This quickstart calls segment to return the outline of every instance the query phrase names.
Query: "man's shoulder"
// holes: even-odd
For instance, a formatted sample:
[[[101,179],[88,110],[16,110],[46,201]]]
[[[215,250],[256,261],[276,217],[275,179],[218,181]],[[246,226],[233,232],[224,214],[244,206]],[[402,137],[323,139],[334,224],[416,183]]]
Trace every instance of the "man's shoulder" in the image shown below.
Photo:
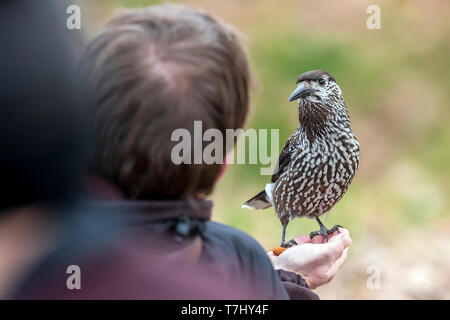
[[[265,250],[252,236],[236,228],[216,222],[208,222],[205,232],[203,234],[203,240],[205,247],[205,255],[211,258],[215,261],[221,261],[232,270],[234,275],[240,274],[240,281],[250,281],[251,288],[256,288],[260,299],[287,299],[289,298],[281,283],[277,274],[273,268]]]
[[[219,245],[231,245],[241,250],[250,251],[256,254],[258,253],[265,256],[266,254],[264,250],[257,240],[248,234],[243,231],[231,226],[216,222],[211,221],[207,223],[207,227],[204,235],[207,241],[210,240],[215,241]]]

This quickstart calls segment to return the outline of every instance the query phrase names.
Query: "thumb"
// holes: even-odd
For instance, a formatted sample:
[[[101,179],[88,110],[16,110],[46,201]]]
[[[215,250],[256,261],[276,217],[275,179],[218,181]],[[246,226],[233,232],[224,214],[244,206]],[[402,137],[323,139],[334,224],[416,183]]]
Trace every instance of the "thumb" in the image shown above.
[[[350,246],[351,242],[351,239],[349,235],[350,234],[344,233],[331,238],[327,243],[321,244],[325,247],[328,257],[333,261],[337,260],[342,254],[346,248]]]

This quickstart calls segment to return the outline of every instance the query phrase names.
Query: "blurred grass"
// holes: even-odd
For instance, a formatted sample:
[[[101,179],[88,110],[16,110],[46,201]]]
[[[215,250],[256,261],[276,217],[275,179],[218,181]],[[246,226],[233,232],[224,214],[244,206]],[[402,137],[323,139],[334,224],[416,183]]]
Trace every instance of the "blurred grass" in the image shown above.
[[[375,247],[372,237],[385,244],[397,242],[407,233],[420,232],[431,237],[436,227],[449,222],[450,168],[450,111],[448,102],[450,98],[450,37],[449,2],[435,0],[424,2],[417,1],[379,2],[382,14],[382,30],[369,31],[364,24],[367,17],[365,10],[371,1],[337,3],[326,1],[233,1],[191,0],[182,2],[205,8],[233,24],[246,35],[252,68],[261,88],[253,93],[252,110],[246,127],[260,129],[280,129],[280,147],[298,124],[296,104],[287,102],[288,96],[295,86],[296,77],[307,70],[322,69],[333,74],[342,88],[350,113],[354,129],[361,143],[361,166],[349,190],[323,222],[328,226],[340,223],[351,231],[355,250],[369,243]],[[215,203],[213,218],[241,229],[253,235],[267,250],[280,242],[281,226],[272,209],[257,212],[241,209],[242,203],[264,188],[270,177],[259,175],[260,165],[231,165],[215,189],[213,196]],[[163,1],[115,0],[94,3],[89,6],[103,17],[109,17],[117,7],[139,7]],[[288,238],[317,229],[316,221],[297,219],[288,226]],[[92,29],[97,29],[102,21],[98,20]],[[420,254],[412,251],[411,256]]]
[[[280,130],[280,147],[298,124],[296,104],[287,102],[287,97],[294,87],[296,77],[305,70],[324,69],[334,75],[343,90],[355,131],[361,142],[362,157],[359,172],[348,192],[325,220],[327,225],[338,223],[350,229],[355,240],[371,231],[392,234],[391,230],[403,224],[422,225],[448,215],[449,205],[447,197],[449,193],[450,149],[449,111],[446,102],[449,98],[450,74],[448,59],[450,52],[448,37],[450,28],[445,13],[449,6],[433,0],[426,10],[420,2],[381,3],[382,15],[382,30],[370,31],[365,27],[365,9],[370,2],[355,5],[347,1],[345,6],[318,0],[308,12],[308,2],[289,0],[278,6],[275,1],[249,1],[244,3],[236,0],[226,2],[199,0],[181,2],[204,8],[237,26],[246,36],[252,68],[260,88],[255,91],[247,128]],[[240,204],[263,188],[271,177],[259,175],[260,165],[232,165],[212,196],[216,199],[215,219],[247,231],[268,248],[279,242],[281,228],[271,208],[259,213],[241,209]],[[90,5],[104,16],[111,16],[115,9],[141,7],[166,2],[143,0],[109,0]],[[315,221],[299,220],[290,223],[287,236],[292,237],[301,232],[308,232],[317,228]],[[429,96],[433,97],[432,101],[425,100]]]

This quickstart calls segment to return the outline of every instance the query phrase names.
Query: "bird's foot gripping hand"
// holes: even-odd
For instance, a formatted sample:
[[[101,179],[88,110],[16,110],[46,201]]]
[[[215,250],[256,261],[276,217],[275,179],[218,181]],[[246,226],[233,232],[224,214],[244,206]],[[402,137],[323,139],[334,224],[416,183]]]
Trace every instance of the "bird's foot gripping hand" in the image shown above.
[[[298,244],[297,243],[294,239],[292,239],[286,243],[284,242],[281,243],[279,247],[275,247],[272,252],[276,256],[278,256],[288,248],[292,247]]]
[[[340,234],[336,233],[329,235],[329,241],[325,243],[325,239],[321,237],[317,237],[310,239],[308,234],[300,235],[295,238],[298,245],[285,249],[283,253],[278,256],[271,252],[268,255],[272,262],[274,268],[297,273],[305,280],[308,285],[309,289],[313,290],[327,283],[332,280],[346,259],[351,240],[348,230],[340,229]]]
[[[292,239],[286,243],[284,242],[281,243],[280,247],[285,248],[289,248],[295,245],[297,245],[297,242],[293,239]]]
[[[320,230],[316,231],[310,233],[310,237],[312,240],[315,236],[320,235],[322,235],[325,239],[327,243],[328,240],[328,236],[336,231],[339,233],[339,228],[342,228],[342,226],[338,225],[336,225],[330,229],[327,229],[324,225],[320,223]]]

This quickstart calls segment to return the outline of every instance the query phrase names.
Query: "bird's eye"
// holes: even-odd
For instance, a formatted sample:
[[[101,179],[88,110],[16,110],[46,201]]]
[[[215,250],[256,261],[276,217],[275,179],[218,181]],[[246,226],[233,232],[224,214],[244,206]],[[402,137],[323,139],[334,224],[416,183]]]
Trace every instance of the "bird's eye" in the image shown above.
[[[321,86],[324,86],[326,84],[326,80],[322,78],[320,79],[318,80],[320,81],[318,81]]]

